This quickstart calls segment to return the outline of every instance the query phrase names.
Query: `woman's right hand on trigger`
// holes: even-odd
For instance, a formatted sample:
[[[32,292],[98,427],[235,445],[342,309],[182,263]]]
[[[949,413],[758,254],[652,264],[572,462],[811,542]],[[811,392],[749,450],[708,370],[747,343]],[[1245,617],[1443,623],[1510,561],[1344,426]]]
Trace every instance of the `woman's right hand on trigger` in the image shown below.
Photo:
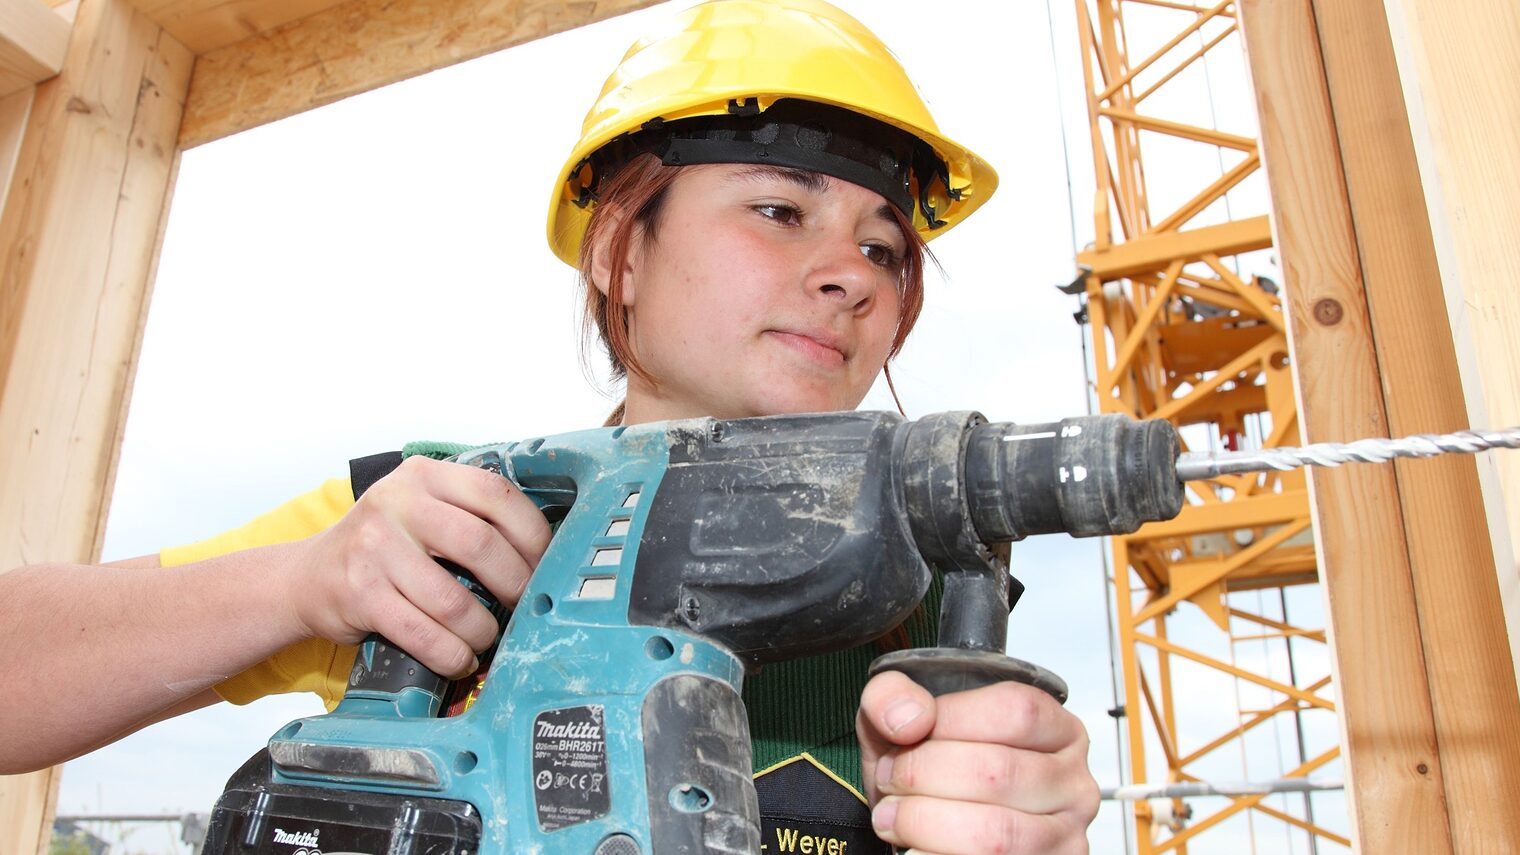
[[[550,541],[551,531],[537,506],[507,479],[482,469],[413,456],[369,488],[338,524],[309,539],[292,594],[296,617],[306,633],[341,643],[357,643],[376,631],[438,674],[453,677],[465,675],[475,668],[476,656],[494,641],[498,627],[488,610],[434,558],[448,558],[468,570],[507,605],[515,605]]]

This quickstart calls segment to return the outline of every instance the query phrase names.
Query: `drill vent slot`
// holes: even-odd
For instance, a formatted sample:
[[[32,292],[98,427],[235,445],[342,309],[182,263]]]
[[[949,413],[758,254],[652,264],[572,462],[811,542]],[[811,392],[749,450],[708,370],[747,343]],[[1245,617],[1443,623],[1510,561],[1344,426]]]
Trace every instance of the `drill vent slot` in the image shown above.
[[[613,548],[596,549],[591,564],[593,566],[611,566],[620,564],[623,550],[620,546]]]
[[[626,536],[631,528],[631,520],[627,519],[618,519],[611,522],[606,532],[606,536],[613,537]]]
[[[606,600],[611,599],[615,596],[616,586],[616,577],[592,577],[583,579],[577,595],[577,599],[588,600]]]
[[[641,494],[639,491],[634,491],[624,500],[621,507],[626,508],[636,508]]]

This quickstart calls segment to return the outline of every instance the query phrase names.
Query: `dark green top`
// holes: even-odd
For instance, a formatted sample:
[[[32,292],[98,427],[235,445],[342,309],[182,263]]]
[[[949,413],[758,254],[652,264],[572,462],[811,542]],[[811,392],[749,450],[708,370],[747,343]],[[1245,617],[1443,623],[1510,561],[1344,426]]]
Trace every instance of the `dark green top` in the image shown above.
[[[875,642],[840,652],[767,665],[758,673],[746,677],[742,695],[748,712],[756,773],[805,752],[863,793],[859,749],[855,736],[855,718],[871,661],[892,650]],[[933,647],[936,643],[936,631],[943,583],[936,573],[921,606],[909,617],[906,626],[912,647]]]

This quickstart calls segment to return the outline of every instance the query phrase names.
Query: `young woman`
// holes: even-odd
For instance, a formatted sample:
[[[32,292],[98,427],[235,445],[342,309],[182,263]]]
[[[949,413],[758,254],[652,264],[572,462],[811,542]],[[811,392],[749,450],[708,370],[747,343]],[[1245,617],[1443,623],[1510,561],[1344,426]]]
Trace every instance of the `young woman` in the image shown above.
[[[819,0],[718,0],[685,12],[669,30],[636,44],[609,80],[554,188],[549,217],[550,247],[583,274],[590,318],[627,389],[613,421],[628,424],[701,416],[728,418],[855,408],[911,330],[922,300],[923,241],[959,222],[989,196],[997,181],[990,167],[941,135],[895,58],[859,23]],[[456,560],[510,604],[517,600],[551,536],[533,503],[497,475],[414,456],[354,500],[348,482],[333,482],[217,539],[108,567],[33,566],[0,576],[0,598],[15,605],[0,637],[13,685],[49,685],[74,700],[67,715],[5,692],[0,772],[60,763],[155,721],[225,699],[242,703],[273,692],[311,690],[335,703],[345,686],[355,643],[378,631],[441,674],[467,675],[498,632],[493,619],[433,559]],[[837,842],[839,851],[886,851],[885,843],[930,852],[1086,852],[1085,831],[1098,806],[1081,723],[1039,690],[1011,683],[935,698],[900,675],[887,673],[864,685],[864,665],[879,651],[864,649],[768,668],[747,682],[762,812],[769,832]],[[908,633],[922,644],[932,628],[918,624]]]

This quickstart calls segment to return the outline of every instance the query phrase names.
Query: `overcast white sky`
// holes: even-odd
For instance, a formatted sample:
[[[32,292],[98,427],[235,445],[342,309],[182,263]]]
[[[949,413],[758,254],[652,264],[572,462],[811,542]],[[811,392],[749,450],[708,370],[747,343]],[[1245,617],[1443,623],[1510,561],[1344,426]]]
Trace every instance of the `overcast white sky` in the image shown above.
[[[573,273],[549,253],[543,235],[549,189],[592,99],[628,44],[679,0],[437,72],[189,151],[182,159],[144,343],[106,542],[108,560],[212,535],[346,470],[346,460],[422,438],[481,443],[600,425],[611,403],[588,383],[578,358]],[[1073,246],[1091,240],[1092,171],[1072,4],[973,0],[836,0],[890,44],[914,76],[946,134],[974,149],[1000,170],[1002,188],[973,219],[932,244],[949,277],[931,281],[924,315],[893,371],[908,415],[976,408],[995,420],[1047,421],[1086,411],[1081,330],[1070,318],[1078,303],[1051,286],[1073,278]],[[67,766],[59,812],[207,812],[229,774],[285,721],[321,711],[313,697],[281,697],[240,708],[225,705],[155,727]],[[1119,784],[1113,721],[1100,543],[1059,537],[1015,546],[1015,571],[1030,588],[1012,620],[1009,651],[1062,673],[1093,738],[1091,761],[1101,784]],[[1152,177],[1153,206],[1168,209],[1221,172],[1214,152],[1156,141],[1151,153],[1182,178],[1172,191]],[[1190,92],[1202,123],[1254,134],[1250,103],[1210,100],[1208,86],[1241,85],[1239,64],[1215,61]],[[1189,716],[1216,733],[1234,725],[1236,705],[1253,705],[1230,684],[1179,677]],[[1271,778],[1297,762],[1281,752],[1291,735],[1279,732],[1247,757],[1223,757],[1215,779]],[[1091,833],[1094,852],[1123,852],[1119,811],[1107,805]],[[125,839],[131,851],[180,852],[163,828],[138,828]],[[1245,818],[1211,836],[1220,852],[1250,844]],[[1265,210],[1260,189],[1232,195],[1233,216]],[[1295,616],[1312,623],[1320,605],[1313,591],[1289,602]],[[1278,651],[1240,649],[1238,658],[1271,657],[1280,675],[1287,665]],[[1308,850],[1280,834],[1264,842],[1269,851]],[[1316,797],[1317,812],[1345,815],[1337,796]],[[1178,613],[1177,634],[1201,617],[1189,606]],[[1062,146],[1063,115],[1071,150],[1071,189]],[[892,408],[880,386],[864,407]],[[1300,658],[1298,668],[1324,672],[1325,662]],[[1214,209],[1200,223],[1225,219]]]

